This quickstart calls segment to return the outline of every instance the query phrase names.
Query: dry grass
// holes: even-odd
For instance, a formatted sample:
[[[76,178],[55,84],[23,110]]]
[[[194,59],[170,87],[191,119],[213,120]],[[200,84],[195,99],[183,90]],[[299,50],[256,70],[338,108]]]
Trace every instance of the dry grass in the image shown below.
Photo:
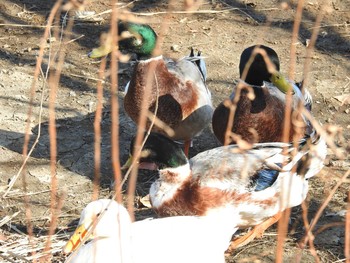
[[[5,241],[0,234],[0,257],[9,262],[62,262],[63,258],[60,254],[61,249],[69,235],[56,232],[58,221],[65,198],[65,194],[58,191],[57,172],[57,149],[55,105],[61,73],[69,45],[73,41],[79,39],[70,39],[74,21],[70,20],[65,28],[52,25],[54,20],[58,20],[62,10],[84,10],[84,3],[72,0],[65,4],[58,0],[52,9],[47,21],[41,40],[34,74],[34,79],[31,87],[25,138],[23,146],[23,163],[18,172],[11,180],[6,189],[2,189],[2,200],[9,198],[24,198],[26,211],[26,233],[23,233],[11,224],[19,213],[16,212],[1,219],[0,226],[7,226]],[[90,78],[97,82],[97,105],[94,123],[94,164],[95,170],[93,194],[91,200],[97,199],[100,195],[101,125],[102,116],[103,84],[109,83],[110,89],[112,122],[111,129],[112,160],[115,183],[115,195],[112,197],[121,202],[126,196],[122,191],[124,183],[128,180],[127,195],[128,210],[133,215],[137,176],[137,162],[143,139],[143,131],[147,118],[152,119],[154,125],[164,125],[155,118],[155,113],[142,112],[138,125],[139,127],[133,156],[135,156],[134,163],[123,179],[120,167],[120,155],[118,146],[119,138],[118,102],[117,98],[118,88],[117,74],[110,74],[110,84],[105,77],[107,59],[102,59],[100,66],[98,78]],[[32,222],[32,208],[29,197],[43,192],[32,193],[27,191],[26,172],[26,164],[33,151],[40,139],[41,114],[44,100],[44,92],[49,91],[49,117],[51,185],[50,194],[51,203],[49,217],[49,227],[46,235],[36,236]],[[110,19],[111,25],[109,34],[113,37],[112,43],[116,44],[118,40],[116,24],[117,19],[130,20],[142,20],[147,21],[147,16],[162,15],[164,22],[159,33],[156,53],[161,53],[164,35],[168,30],[169,23],[175,14],[210,14],[231,12],[240,8],[224,8],[220,10],[215,10],[198,9],[203,1],[185,1],[182,11],[174,10],[175,1],[170,1],[166,11],[143,13],[128,12],[128,8],[133,2],[126,4],[120,4],[112,0],[110,5],[115,7],[95,15]],[[348,181],[350,171],[348,169],[338,181],[324,200],[310,223],[307,218],[306,213],[307,206],[303,206],[304,210],[305,230],[299,253],[308,246],[316,262],[321,262],[321,255],[315,248],[313,244],[316,223],[339,187]],[[34,144],[29,149],[30,125],[30,120],[33,113],[33,101],[40,86],[42,91],[41,96],[40,116],[38,120],[39,132]],[[321,27],[322,18],[326,9],[322,8],[313,27],[313,31],[307,51],[307,56],[304,68],[304,80],[307,85],[313,51],[317,36]],[[334,142],[334,138],[337,134],[337,127],[329,125],[327,130],[317,124],[316,120],[309,114],[308,118],[314,123],[317,130],[326,137],[328,145],[339,158],[345,157]],[[286,237],[286,229],[290,213],[286,212],[284,220],[280,220],[278,231],[278,241],[276,251],[276,262],[283,262],[285,253],[284,248],[284,243],[289,241]],[[350,209],[348,200],[345,227],[345,259],[338,262],[350,262]],[[299,0],[292,37],[292,43],[296,42],[302,17],[301,13],[304,1]],[[111,72],[118,72],[118,61],[121,56],[114,44],[115,48],[111,56],[110,67]],[[295,45],[291,45],[289,77],[294,78],[296,60]],[[46,39],[52,35],[60,40],[58,45],[46,49]],[[12,188],[21,176],[23,191],[18,192]],[[46,72],[42,71],[44,56],[48,56],[48,67]],[[232,116],[234,115],[236,99],[230,107]],[[259,246],[263,240],[249,246],[249,248]],[[286,123],[289,123],[290,113],[286,111]],[[259,258],[249,257],[246,262],[252,262]],[[148,85],[152,84],[153,76],[149,75]],[[227,143],[233,135],[227,132]],[[245,252],[247,247],[239,251],[236,256]],[[286,141],[289,136],[286,132],[284,137]],[[296,261],[301,263],[301,258],[297,257]],[[39,75],[43,81],[39,84]],[[30,26],[43,27],[36,25],[26,25]],[[270,27],[270,20],[266,26]],[[144,97],[147,98],[147,92]],[[148,184],[151,182],[142,182]]]

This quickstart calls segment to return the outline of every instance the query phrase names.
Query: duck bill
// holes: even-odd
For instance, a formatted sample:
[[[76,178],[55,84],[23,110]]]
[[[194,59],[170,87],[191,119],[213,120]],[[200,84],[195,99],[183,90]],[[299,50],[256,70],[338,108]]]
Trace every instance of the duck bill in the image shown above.
[[[138,168],[140,169],[151,170],[157,170],[158,168],[157,164],[156,164],[152,162],[141,162],[138,164]],[[121,168],[122,170],[126,170],[129,169],[133,162],[133,156],[131,155],[129,155],[129,157],[127,161],[125,163]]]
[[[103,57],[107,55],[112,52],[112,47],[109,45],[103,45],[99,47],[92,50],[88,55],[89,58],[98,58]]]
[[[132,166],[133,159],[132,154],[131,156],[130,154],[128,159],[121,168],[122,170],[126,170],[126,169],[130,168],[131,164]]]
[[[66,244],[63,249],[63,253],[67,254],[74,251],[77,248],[84,238],[88,231],[85,227],[83,223],[82,225],[78,226],[74,233]]]
[[[158,170],[158,167],[156,163],[148,162],[143,162],[139,163],[139,169],[152,170]]]

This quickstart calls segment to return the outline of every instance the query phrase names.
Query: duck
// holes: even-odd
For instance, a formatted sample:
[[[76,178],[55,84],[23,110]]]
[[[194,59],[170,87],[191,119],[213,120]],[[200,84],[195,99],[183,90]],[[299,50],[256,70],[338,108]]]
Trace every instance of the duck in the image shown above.
[[[140,115],[145,90],[148,84],[150,87],[150,95],[147,101],[146,108],[156,116],[166,127],[171,127],[170,132],[163,128],[164,125],[154,125],[151,130],[162,133],[175,140],[184,142],[185,152],[187,155],[188,153],[192,138],[200,134],[202,130],[211,123],[212,115],[214,110],[212,104],[211,93],[206,84],[207,71],[204,58],[199,51],[196,56],[191,48],[190,55],[176,60],[153,54],[156,47],[157,35],[153,29],[147,24],[140,24],[129,22],[121,22],[119,25],[119,34],[130,36],[119,41],[119,49],[125,52],[136,54],[138,61],[134,67],[130,82],[126,86],[125,90],[126,94],[124,98],[124,108],[126,112],[135,123],[138,123]],[[112,49],[112,45],[107,45],[93,50],[88,56],[95,58],[108,54]],[[151,122],[148,120],[146,127],[147,131],[150,128]],[[147,72],[154,72],[150,74]]]
[[[250,143],[281,142],[285,121],[286,93],[291,86],[293,102],[292,107],[293,112],[297,112],[297,107],[299,102],[311,111],[312,98],[310,92],[305,89],[303,94],[301,90],[303,86],[298,86],[294,83],[288,80],[279,72],[280,68],[280,62],[276,51],[269,47],[262,45],[255,45],[245,49],[241,54],[239,66],[240,80],[230,96],[229,100],[223,102],[218,105],[214,111],[212,119],[212,129],[217,139],[223,144],[233,144],[242,139]],[[288,141],[291,142],[296,134],[302,134],[298,137],[309,137],[312,130],[311,123],[307,121],[305,117],[301,115],[303,125],[301,133],[293,127],[291,117]],[[234,114],[230,117],[230,105],[232,105],[238,90],[240,95],[236,102],[237,104]],[[264,52],[275,69],[271,70],[265,60],[263,54]],[[225,133],[231,117],[232,125],[231,133]],[[249,59],[255,55],[252,61]],[[245,66],[249,67],[245,72]]]
[[[159,263],[167,262],[174,263],[182,262],[186,263],[199,262],[210,263],[214,262],[225,263],[224,253],[229,245],[232,235],[238,228],[231,225],[237,216],[234,211],[226,210],[211,216],[183,216],[163,218],[150,218],[138,221],[132,222],[128,212],[123,205],[111,199],[99,199],[89,203],[82,211],[78,227],[63,248],[63,253],[70,254],[65,263],[79,263],[142,263],[146,262]]]
[[[180,147],[170,139],[161,134],[151,133],[147,137],[140,154],[139,169],[157,169],[159,178],[151,184],[149,195],[152,207],[159,216],[206,216],[223,209],[231,209],[239,214],[238,221],[231,222],[241,228],[254,227],[247,237],[243,237],[234,243],[233,247],[239,247],[248,243],[256,237],[260,235],[271,225],[278,221],[282,211],[288,208],[300,205],[306,197],[308,192],[308,180],[321,170],[327,153],[327,146],[324,139],[317,135],[302,142],[296,147],[289,143],[275,142],[254,144],[245,150],[236,145],[221,146],[200,153],[188,160]],[[130,149],[134,148],[134,140],[131,140]],[[287,155],[283,150],[287,148]]]

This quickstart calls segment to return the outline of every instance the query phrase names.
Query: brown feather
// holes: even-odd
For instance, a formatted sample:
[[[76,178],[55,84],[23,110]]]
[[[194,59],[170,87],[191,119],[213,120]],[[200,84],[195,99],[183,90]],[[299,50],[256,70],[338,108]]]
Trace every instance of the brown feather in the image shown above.
[[[139,63],[135,68],[130,82],[129,89],[124,99],[124,108],[128,115],[137,123],[139,118],[144,91],[146,87],[148,74],[150,74],[151,78],[151,90],[150,95],[147,101],[147,107],[151,112],[155,112],[157,93],[157,86],[159,93],[158,108],[157,117],[169,126],[174,129],[197,108],[197,103],[199,96],[195,84],[190,81],[184,81],[180,79],[175,75],[169,72],[163,59],[159,59],[146,62]],[[149,68],[155,68],[154,72],[149,73]],[[149,121],[147,127],[151,124]]]
[[[193,181],[190,178],[182,183],[174,195],[172,199],[164,202],[158,207],[154,207],[156,213],[162,216],[196,215],[201,216],[206,215],[209,210],[212,209],[219,208],[228,204],[238,204],[247,202],[261,206],[266,206],[266,207],[275,205],[278,199],[278,196],[274,196],[273,198],[264,200],[254,200],[251,193],[238,193],[234,191],[226,191],[216,188],[200,186],[199,178]]]
[[[251,143],[262,142],[277,142],[282,141],[282,136],[284,123],[285,105],[281,100],[271,95],[268,90],[264,88],[256,87],[255,90],[256,95],[254,100],[250,100],[247,96],[248,91],[243,88],[240,99],[238,101],[233,123],[232,132],[236,134],[241,135],[243,139]],[[222,103],[215,109],[212,120],[212,125],[214,133],[220,142],[224,144],[225,138],[225,134],[229,116],[229,109]],[[254,129],[258,135],[258,141],[254,141],[256,140],[254,136],[248,129]],[[291,126],[289,140],[292,141],[294,130],[292,124]],[[232,143],[236,143],[234,140]]]

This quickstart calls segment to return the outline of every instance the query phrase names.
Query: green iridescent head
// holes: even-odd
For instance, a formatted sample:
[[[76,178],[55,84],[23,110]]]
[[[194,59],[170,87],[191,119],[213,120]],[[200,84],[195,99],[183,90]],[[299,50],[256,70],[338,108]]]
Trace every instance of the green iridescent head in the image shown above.
[[[152,53],[156,46],[157,36],[155,32],[149,25],[143,24],[139,24],[128,22],[120,22],[119,25],[118,30],[121,37],[123,38],[124,35],[126,35],[125,39],[119,40],[119,50],[126,51],[130,53],[135,53],[139,57],[151,57]]]
[[[183,151],[181,147],[176,143],[170,139],[160,134],[156,133],[150,133],[143,147],[141,152],[141,156],[139,162],[142,163],[153,163],[157,165],[159,169],[170,168],[174,168],[187,164],[188,160]],[[135,142],[135,138],[133,138],[130,145],[130,154],[133,150]]]
[[[146,58],[151,57],[152,53],[156,46],[157,36],[154,30],[148,25],[144,24],[140,24],[128,22],[120,22],[118,25],[118,31],[120,40],[118,41],[119,49],[122,51],[130,53],[135,53],[139,58],[142,57]],[[99,47],[92,50],[89,54],[89,58],[98,58],[106,55],[112,52],[112,48],[111,41],[104,41],[106,42]]]

